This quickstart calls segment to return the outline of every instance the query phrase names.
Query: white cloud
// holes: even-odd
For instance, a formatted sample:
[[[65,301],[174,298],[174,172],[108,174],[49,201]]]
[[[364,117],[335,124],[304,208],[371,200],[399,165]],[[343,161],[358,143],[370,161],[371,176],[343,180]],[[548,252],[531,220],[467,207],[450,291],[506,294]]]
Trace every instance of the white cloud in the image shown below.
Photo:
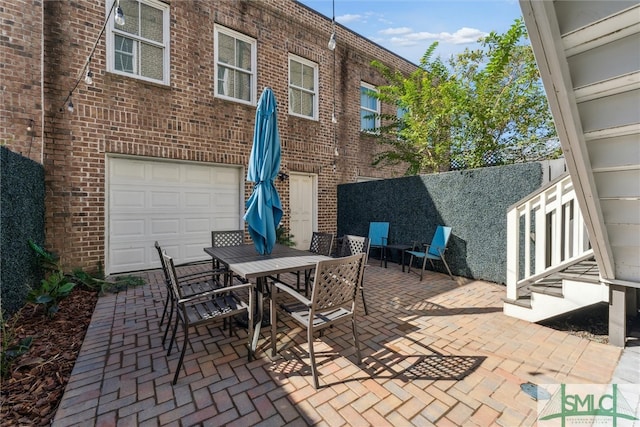
[[[419,40],[412,39],[409,37],[393,37],[389,39],[389,43],[394,46],[405,46],[405,47],[418,45],[419,41]]]
[[[342,24],[346,24],[361,21],[363,18],[363,16],[359,14],[344,14],[346,15],[336,16],[336,21]]]
[[[455,44],[464,44],[473,43],[477,42],[479,38],[484,37],[488,35],[488,33],[482,31],[474,28],[463,27],[451,35],[447,33],[441,33],[444,37],[443,41],[449,42]]]
[[[478,29],[464,27],[453,33],[445,32],[436,33],[426,32],[412,32],[409,28],[388,29],[379,31],[380,34],[387,35],[394,35],[388,40],[391,44],[399,46],[412,46],[425,41],[437,41],[456,45],[477,43],[478,39],[488,34]]]
[[[378,31],[380,34],[387,35],[396,35],[407,34],[412,33],[412,29],[408,27],[401,27],[397,28],[389,28]]]

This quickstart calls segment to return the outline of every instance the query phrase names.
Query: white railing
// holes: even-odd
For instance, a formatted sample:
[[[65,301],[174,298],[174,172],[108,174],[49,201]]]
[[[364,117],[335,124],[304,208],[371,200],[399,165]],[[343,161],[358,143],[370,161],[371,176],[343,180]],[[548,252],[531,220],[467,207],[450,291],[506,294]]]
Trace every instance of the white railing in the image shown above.
[[[541,277],[575,261],[582,258],[591,251],[588,236],[582,215],[577,203],[570,175],[566,174],[519,202],[510,209],[507,215],[507,298],[513,300],[518,298],[520,289]]]

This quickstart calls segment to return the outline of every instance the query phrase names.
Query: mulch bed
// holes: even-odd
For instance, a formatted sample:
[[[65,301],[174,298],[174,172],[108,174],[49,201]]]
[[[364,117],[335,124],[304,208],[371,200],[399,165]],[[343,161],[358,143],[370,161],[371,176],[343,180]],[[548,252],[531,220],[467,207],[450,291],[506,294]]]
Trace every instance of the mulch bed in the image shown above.
[[[593,306],[584,308],[568,314],[560,316],[556,318],[541,322],[539,324],[561,331],[597,342],[607,344],[609,343],[608,329],[609,311],[608,303],[600,303]],[[640,339],[640,316],[634,316],[630,312],[627,321],[627,345],[639,345],[632,343],[637,343]]]
[[[61,301],[59,312],[52,318],[44,317],[42,308],[28,305],[10,319],[9,323],[16,341],[29,336],[33,337],[32,344],[28,352],[16,358],[12,366],[10,376],[0,382],[0,426],[39,426],[50,425],[57,409],[80,349],[98,298],[96,292],[76,287],[68,297]]]
[[[553,329],[560,330],[579,337],[606,344],[609,342],[608,331],[608,304],[596,304],[596,305],[575,311],[558,317],[553,319],[540,322],[541,325],[549,327]]]
[[[539,323],[542,325],[554,329],[604,344],[609,344],[609,306],[605,303],[600,303],[548,320]],[[640,335],[640,316],[630,316],[627,319],[627,337],[632,337],[635,341]]]

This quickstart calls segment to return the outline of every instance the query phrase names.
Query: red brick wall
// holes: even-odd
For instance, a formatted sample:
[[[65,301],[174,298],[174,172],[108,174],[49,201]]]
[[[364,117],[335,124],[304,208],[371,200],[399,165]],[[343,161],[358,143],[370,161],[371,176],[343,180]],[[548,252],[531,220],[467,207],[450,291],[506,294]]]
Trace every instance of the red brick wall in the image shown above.
[[[42,111],[42,35],[43,11],[42,2],[37,0],[13,0],[1,2],[0,11],[0,144],[5,145],[13,151],[42,163],[43,116]],[[28,130],[30,123],[32,131]]]
[[[355,181],[357,176],[388,177],[400,175],[404,169],[370,167],[372,154],[378,149],[370,139],[359,135],[360,81],[378,85],[385,83],[369,63],[376,59],[409,72],[414,66],[342,27],[338,27],[335,76],[337,124],[330,122],[333,106],[333,53],[326,48],[332,22],[291,0],[232,1],[194,1],[171,1],[171,85],[167,87],[106,72],[105,36],[99,40],[91,65],[95,83],[89,87],[81,80],[73,96],[75,113],[64,110],[64,100],[76,82],[104,21],[105,11],[103,2],[44,1],[45,27],[45,87],[47,127],[44,151],[47,189],[46,233],[48,246],[60,254],[66,265],[93,268],[104,262],[105,228],[105,157],[111,153],[238,165],[247,165],[252,139],[255,107],[213,97],[213,28],[216,23],[258,39],[258,96],[266,85],[272,87],[278,101],[283,170],[318,173],[319,230],[336,231],[336,184]],[[288,58],[289,52],[318,63],[320,95],[319,121],[288,116]],[[277,183],[285,212],[285,225],[288,226],[288,182]],[[340,156],[334,157],[334,130]],[[245,190],[247,197],[251,194],[251,184],[247,182]]]

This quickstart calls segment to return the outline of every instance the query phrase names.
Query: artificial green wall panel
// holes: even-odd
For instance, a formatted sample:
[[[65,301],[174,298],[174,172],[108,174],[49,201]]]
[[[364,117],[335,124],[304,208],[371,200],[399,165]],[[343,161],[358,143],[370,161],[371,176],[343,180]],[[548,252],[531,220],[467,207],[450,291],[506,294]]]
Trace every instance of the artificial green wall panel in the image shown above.
[[[542,180],[542,169],[539,162],[484,168],[342,185],[338,185],[338,235],[351,234],[367,236],[369,221],[390,221],[389,243],[430,242],[438,224],[452,227],[452,234],[445,256],[454,275],[502,283],[506,282],[506,215],[509,207],[540,187]],[[446,272],[443,266],[436,262],[436,270]]]
[[[41,274],[37,260],[28,243],[30,239],[42,245],[44,241],[44,170],[42,165],[0,146],[0,297],[1,309],[9,316],[23,306],[30,286],[39,283]]]

